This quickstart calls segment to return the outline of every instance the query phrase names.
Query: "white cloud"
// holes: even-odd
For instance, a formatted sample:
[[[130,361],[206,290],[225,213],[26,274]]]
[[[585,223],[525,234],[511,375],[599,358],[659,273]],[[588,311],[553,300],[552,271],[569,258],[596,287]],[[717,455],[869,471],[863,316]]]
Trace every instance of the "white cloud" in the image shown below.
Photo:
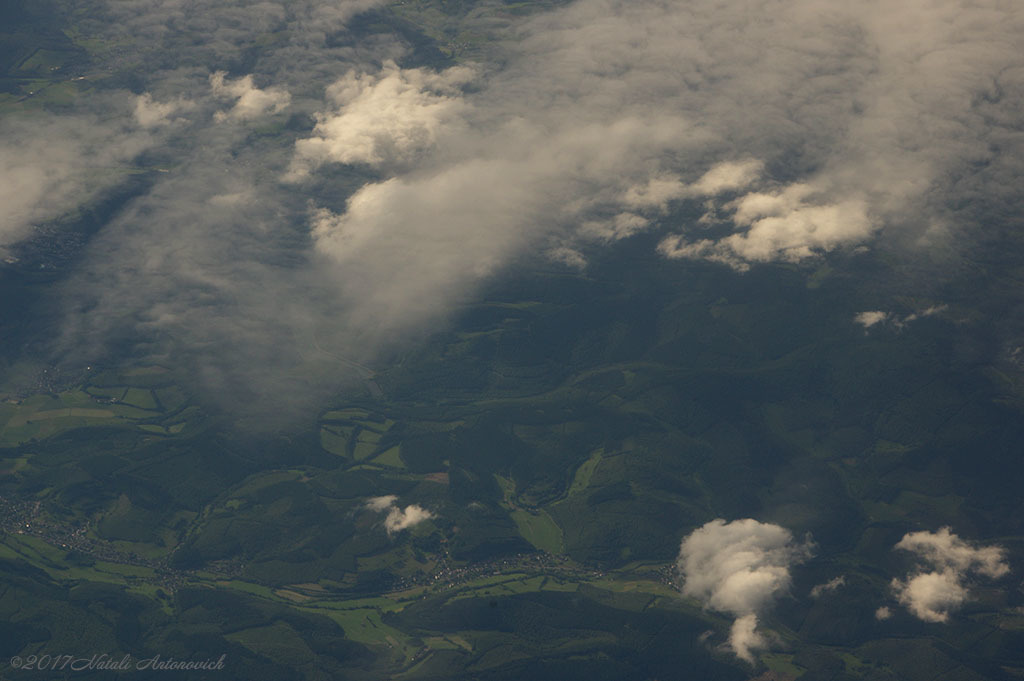
[[[370,498],[366,503],[366,508],[376,512],[383,512],[390,509],[394,505],[397,500],[397,495],[385,495],[387,496],[382,496]]]
[[[392,534],[403,530],[435,517],[433,513],[417,505],[410,505],[402,509],[396,507],[392,508],[385,520],[385,526],[388,533]]]
[[[967,598],[967,591],[961,582],[961,575],[952,570],[918,574],[904,581],[894,580],[893,585],[900,603],[908,608],[913,615],[926,622],[946,622],[951,611],[958,609]]]
[[[998,546],[974,547],[952,533],[950,527],[943,527],[937,532],[922,531],[906,534],[894,548],[915,553],[928,564],[938,568],[948,568],[961,572],[972,571],[994,579],[1003,576],[1009,572],[1009,566],[1005,561],[1005,550]]]
[[[959,0],[902,3],[897,10],[872,0],[852,2],[793,2],[773,9],[772,20],[747,22],[748,13],[770,12],[764,4],[747,9],[741,3],[692,2],[663,18],[667,25],[686,16],[689,26],[679,26],[679,51],[687,55],[679,74],[695,87],[686,109],[702,116],[703,126],[718,133],[731,132],[734,144],[767,161],[767,168],[785,147],[804,156],[810,169],[796,181],[776,189],[762,177],[762,186],[745,198],[774,206],[773,215],[733,214],[733,234],[709,239],[693,234],[688,225],[662,244],[661,252],[675,258],[709,258],[743,270],[752,262],[797,261],[825,252],[869,241],[882,230],[926,230],[931,225],[945,222],[956,193],[968,190],[975,198],[987,194],[979,185],[989,176],[994,187],[1021,176],[1021,164],[1012,157],[1020,151],[1021,139],[1011,132],[1010,121],[1021,122],[1020,112],[1010,111],[1020,95],[999,96],[1016,85],[1024,56],[1011,47],[1024,26],[1024,9],[984,2],[984,8]],[[1019,151],[997,150],[987,142],[994,134]],[[709,87],[707,98],[702,98],[699,87]]]
[[[796,543],[789,531],[777,525],[746,519],[729,522],[718,518],[695,530],[683,540],[678,560],[678,567],[684,578],[683,594],[697,599],[707,607],[734,615],[737,619],[730,634],[730,646],[740,659],[753,663],[753,650],[764,646],[764,638],[756,632],[757,616],[773,604],[776,598],[788,590],[791,584],[790,567],[807,559],[812,551],[809,542]]]
[[[893,547],[916,554],[929,570],[922,569],[905,580],[893,579],[892,586],[899,602],[918,618],[928,622],[947,622],[950,613],[958,609],[969,597],[969,591],[965,583],[968,576],[979,575],[991,578],[998,578],[1008,574],[1010,567],[1005,561],[1005,551],[998,546],[977,547],[970,545],[955,534],[947,526],[934,533],[925,531],[908,533]]]
[[[876,609],[875,614],[875,618],[880,621],[882,621],[890,619],[892,615],[890,608],[883,606]]]
[[[233,107],[226,111],[220,111],[215,114],[215,119],[219,122],[230,121],[247,121],[267,115],[279,113],[289,106],[291,99],[290,94],[282,89],[273,87],[265,89],[261,89],[255,86],[252,74],[232,81],[226,79],[226,72],[219,71],[210,75],[209,80],[213,94],[219,98],[236,100]]]
[[[690,243],[682,234],[666,237],[659,246],[660,253],[670,258],[702,258],[730,264],[738,269],[746,269],[751,262],[783,261],[796,262],[842,246],[863,241],[877,228],[876,222],[868,216],[866,202],[858,197],[836,202],[830,201],[812,185],[797,183],[775,193],[749,193],[724,206],[733,211],[731,220],[741,231],[720,239],[701,239]]]
[[[388,512],[384,522],[386,531],[390,535],[414,526],[425,521],[436,517],[433,513],[418,505],[409,505],[402,509],[397,504],[397,495],[388,495],[370,498],[364,506],[369,510],[380,513]]]
[[[739,658],[751,664],[755,662],[754,652],[768,647],[766,639],[756,630],[758,622],[757,614],[747,614],[736,619],[731,626],[729,640],[731,648]]]
[[[869,328],[885,321],[890,317],[888,312],[876,310],[866,311],[855,314],[854,321],[866,328]]]
[[[692,184],[688,185],[677,176],[658,176],[649,178],[644,182],[628,188],[622,195],[622,203],[630,208],[642,210],[653,210],[664,214],[668,210],[670,202],[685,198],[705,196],[714,196],[743,189],[754,183],[762,174],[764,163],[758,160],[749,159],[742,161],[725,161],[714,166]]]
[[[809,595],[813,598],[819,598],[822,594],[832,592],[845,585],[846,581],[845,576],[838,576],[828,581],[828,582],[816,585],[811,590]]]
[[[437,74],[426,69],[401,69],[392,61],[386,61],[378,73],[366,73],[352,70],[327,89],[327,99],[335,106],[332,111],[318,114],[313,136],[297,141],[295,156],[286,178],[295,182],[325,163],[363,163],[374,165],[407,161],[414,155],[436,146],[440,132],[444,127],[457,124],[468,105],[461,96],[460,89],[472,79],[474,72],[467,67],[454,67]]]
[[[350,197],[342,214],[320,209],[311,213],[315,248],[342,272],[341,296],[351,307],[354,325],[388,339],[426,321],[438,318],[516,255],[538,246],[545,253],[579,251],[575,241],[605,242],[625,238],[649,226],[649,217],[624,209],[623,195],[650,176],[650,161],[667,147],[686,143],[688,126],[675,116],[639,117],[630,115],[566,116],[560,111],[505,110],[507,92],[495,82],[470,105],[452,88],[468,76],[463,70],[427,76],[420,70],[402,70],[389,65],[375,78],[350,74],[336,87],[343,100],[355,103],[354,113],[342,108],[336,118],[324,120],[348,122],[333,134],[299,142],[288,178],[294,179],[325,161],[371,162],[402,161],[403,154],[421,152],[413,169],[390,166],[395,176],[363,186]],[[508,90],[537,85],[534,74],[519,66],[497,77],[511,80]],[[368,110],[398,112],[380,122],[364,110],[362,97],[369,97]],[[332,140],[345,138],[349,143],[336,146]]]

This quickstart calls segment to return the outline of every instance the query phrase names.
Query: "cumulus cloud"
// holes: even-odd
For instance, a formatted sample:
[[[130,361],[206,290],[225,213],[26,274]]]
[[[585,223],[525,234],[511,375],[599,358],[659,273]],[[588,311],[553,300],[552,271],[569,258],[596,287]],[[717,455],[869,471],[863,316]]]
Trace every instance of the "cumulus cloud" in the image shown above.
[[[402,509],[395,507],[390,510],[385,520],[385,526],[388,533],[392,534],[403,530],[435,517],[433,513],[417,505],[410,505]]]
[[[366,508],[372,511],[380,513],[387,513],[384,523],[386,531],[390,535],[436,517],[433,513],[418,505],[408,505],[403,509],[397,503],[397,496],[393,495],[370,498],[366,503]]]
[[[951,613],[969,599],[968,579],[977,575],[992,578],[1004,577],[1011,570],[1005,560],[1005,551],[998,546],[975,547],[951,532],[950,528],[945,527],[936,532],[921,531],[907,534],[895,545],[895,549],[911,552],[917,556],[923,565],[921,569],[903,580],[897,579],[892,580],[892,588],[898,599],[915,617],[927,622],[947,622]]]
[[[877,226],[867,215],[867,204],[863,199],[855,198],[839,202],[831,202],[816,196],[821,194],[812,185],[799,183],[773,193],[750,193],[725,206],[732,211],[731,222],[742,231],[720,239],[701,239],[691,242],[681,235],[668,236],[659,244],[659,251],[668,258],[700,258],[726,263],[740,270],[747,269],[750,263],[778,260],[796,262],[843,245],[865,240]]]
[[[748,261],[786,260],[795,261],[811,256],[814,252],[832,250],[836,245],[864,240],[874,227],[866,212],[866,203],[859,198],[837,203],[816,204],[807,202],[801,196],[809,189],[801,185],[788,189],[781,194],[782,202],[760,214],[739,216],[746,205],[741,205],[735,219],[737,225],[749,228],[744,234],[727,237],[724,243],[733,252]]]
[[[722,519],[716,519],[695,530],[683,540],[677,565],[684,578],[683,594],[697,599],[707,607],[737,617],[730,632],[729,645],[738,657],[750,663],[754,662],[754,651],[766,646],[764,637],[757,632],[758,615],[768,609],[791,585],[790,567],[811,557],[810,541],[796,542],[789,531],[780,526],[748,519],[727,522]]]
[[[869,328],[885,321],[890,318],[890,313],[878,310],[858,312],[854,317],[854,321],[865,328]]]
[[[215,120],[223,122],[227,120],[246,121],[283,111],[290,104],[291,98],[289,93],[279,88],[261,89],[255,86],[252,74],[232,81],[227,80],[225,72],[219,71],[210,75],[210,84],[214,95],[221,98],[235,100],[234,106],[226,111],[218,111],[215,115]]]
[[[961,582],[961,576],[953,571],[947,570],[940,572],[931,572],[918,574],[904,581],[894,580],[893,587],[900,603],[908,608],[913,615],[926,622],[947,622],[950,612],[959,608],[967,598],[967,591]]]
[[[372,165],[409,160],[410,156],[435,146],[441,129],[458,121],[467,104],[458,89],[471,80],[474,71],[465,67],[451,68],[439,73],[424,69],[402,69],[389,59],[377,73],[364,73],[353,70],[327,88],[326,97],[335,110],[318,113],[313,136],[296,142],[296,152],[286,179],[299,180],[324,163],[364,163]]]
[[[892,615],[890,608],[883,606],[876,609],[875,614],[875,618],[880,621],[884,621],[890,619]]]

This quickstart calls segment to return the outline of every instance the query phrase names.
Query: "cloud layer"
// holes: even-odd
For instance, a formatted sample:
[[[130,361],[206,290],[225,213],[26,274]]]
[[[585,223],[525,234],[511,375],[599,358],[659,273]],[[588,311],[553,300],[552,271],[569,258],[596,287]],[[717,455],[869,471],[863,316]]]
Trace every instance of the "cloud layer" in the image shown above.
[[[5,204],[0,241],[9,244],[31,233],[31,225],[84,200],[90,163],[127,163],[158,134],[157,155],[168,172],[95,238],[81,271],[67,288],[66,352],[124,354],[125,347],[158,360],[183,352],[210,385],[244,387],[246,394],[293,395],[310,379],[336,390],[351,363],[372,361],[376,353],[438,324],[485,281],[525,256],[585,267],[591,252],[643,232],[657,233],[665,257],[719,261],[738,269],[772,261],[799,262],[824,252],[905,237],[935,239],[987,213],[1012,214],[1020,204],[1024,75],[1024,8],[998,0],[912,0],[896,6],[876,0],[718,1],[582,0],[530,18],[497,20],[497,5],[479,4],[470,17],[498,40],[481,52],[492,60],[440,70],[398,67],[403,48],[396,37],[346,35],[344,22],[376,2],[125,0],[107,3],[80,27],[121,45],[139,96],[97,88],[91,98],[132,102],[86,135],[87,120],[59,114],[34,137],[3,130]]]
[[[972,576],[981,576],[994,579],[1007,575],[1010,568],[1006,562],[1004,549],[996,546],[978,547],[972,546],[945,527],[934,533],[925,531],[906,534],[894,548],[915,554],[924,566],[904,580],[896,579],[892,580],[892,588],[898,599],[915,617],[927,622],[946,622],[951,614],[967,601],[970,594],[967,582]]]
[[[677,566],[684,578],[683,594],[695,598],[707,607],[736,617],[729,636],[729,645],[738,658],[754,663],[754,651],[766,647],[766,639],[757,631],[758,615],[769,608],[791,585],[790,567],[811,557],[810,542],[797,543],[789,531],[777,525],[745,519],[728,522],[717,518],[694,531],[682,541]]]
[[[573,266],[585,266],[587,250],[652,229],[677,231],[661,240],[660,252],[670,258],[705,258],[743,269],[757,262],[802,260],[823,252],[865,243],[881,231],[932,232],[947,220],[950,176],[978,166],[979,155],[1004,163],[1002,185],[1020,169],[987,142],[1000,125],[976,111],[979,93],[1024,60],[1011,43],[1022,13],[1001,5],[979,13],[955,1],[902,5],[895,25],[876,19],[886,13],[876,2],[757,4],[697,2],[684,4],[583,0],[525,23],[506,67],[478,79],[471,95],[456,90],[470,75],[461,68],[431,76],[387,64],[374,75],[351,73],[333,87],[334,107],[320,113],[315,135],[298,143],[289,177],[294,180],[326,161],[383,165],[391,176],[358,189],[343,212],[313,212],[315,246],[345,270],[359,273],[342,282],[360,320],[360,301],[371,299],[377,325],[398,333],[406,323],[430,319],[514,257],[531,249]],[[705,216],[695,225],[678,221],[676,208],[685,200],[705,203]],[[1020,115],[1000,100],[993,104],[1008,118]],[[365,113],[370,104],[386,114],[374,121]],[[964,62],[954,74],[947,67],[952,59]]]

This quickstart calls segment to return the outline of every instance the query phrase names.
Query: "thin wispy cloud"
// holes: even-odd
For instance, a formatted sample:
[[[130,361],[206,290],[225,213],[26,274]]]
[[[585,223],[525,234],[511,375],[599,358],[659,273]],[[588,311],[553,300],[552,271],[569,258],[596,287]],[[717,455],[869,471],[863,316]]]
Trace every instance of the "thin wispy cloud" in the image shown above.
[[[817,599],[826,594],[834,592],[846,585],[846,580],[845,576],[839,576],[832,579],[827,582],[816,585],[810,590],[809,595],[813,598]]]
[[[43,112],[29,117],[8,116],[0,124],[0,155],[4,160],[0,171],[0,249],[30,237],[35,227],[71,211],[122,180],[138,155],[158,141],[131,118],[128,97],[119,92],[95,111],[61,115]]]

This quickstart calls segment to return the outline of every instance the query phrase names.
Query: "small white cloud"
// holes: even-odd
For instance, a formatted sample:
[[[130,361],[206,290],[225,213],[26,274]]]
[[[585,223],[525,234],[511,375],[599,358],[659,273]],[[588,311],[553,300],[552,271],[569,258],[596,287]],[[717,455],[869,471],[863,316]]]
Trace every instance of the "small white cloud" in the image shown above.
[[[430,519],[435,518],[434,514],[418,505],[409,505],[403,509],[397,506],[397,495],[386,495],[368,499],[364,508],[379,513],[388,512],[384,522],[386,531],[390,535],[416,525]]]
[[[991,578],[998,578],[1008,574],[1010,567],[1005,561],[1005,550],[998,546],[974,547],[952,533],[949,527],[945,527],[934,533],[925,531],[907,534],[895,545],[895,549],[908,551],[917,555],[929,570],[923,568],[905,580],[893,579],[892,586],[898,601],[907,608],[913,615],[926,622],[943,622],[969,598],[969,591],[965,584],[966,578],[971,575],[979,575]]]
[[[727,523],[724,519],[716,519],[693,531],[682,543],[677,565],[684,578],[683,594],[697,599],[707,607],[737,616],[730,633],[729,645],[738,657],[753,664],[753,650],[765,647],[765,638],[756,632],[757,615],[772,605],[776,598],[787,590],[791,585],[790,567],[807,559],[811,554],[810,542],[796,543],[790,532],[781,526],[745,519]]]
[[[1009,566],[1005,561],[1005,550],[999,546],[974,547],[963,540],[948,527],[943,527],[937,532],[922,531],[906,534],[894,548],[916,553],[925,561],[936,567],[953,569],[958,572],[972,571],[993,578],[1001,577],[1009,573]]]
[[[948,620],[949,612],[959,608],[967,598],[967,591],[960,581],[960,575],[951,569],[940,572],[931,572],[919,574],[905,581],[893,580],[893,587],[897,594],[898,601],[908,608],[913,615],[926,622],[944,622]]]
[[[888,312],[877,310],[860,312],[854,316],[854,321],[866,328],[869,328],[885,321],[890,317]]]
[[[653,177],[644,182],[629,187],[621,196],[621,203],[636,210],[653,210],[663,213],[667,211],[669,202],[679,199],[702,196],[713,196],[746,188],[757,180],[763,169],[763,162],[756,160],[746,160],[738,162],[725,162],[715,165],[693,184],[687,185],[678,177],[667,175]]]
[[[839,576],[825,583],[819,584],[813,587],[810,592],[810,596],[813,598],[819,598],[822,594],[834,591],[845,585],[846,581],[845,576]]]
[[[403,530],[435,517],[433,513],[417,505],[410,505],[403,510],[396,506],[391,509],[385,521],[385,527],[389,535]]]
[[[279,88],[261,89],[255,86],[252,74],[232,81],[227,81],[225,72],[219,71],[211,74],[209,81],[214,95],[221,98],[237,100],[230,110],[217,112],[214,119],[219,122],[230,121],[245,121],[280,112],[289,106],[291,97],[289,93]]]
[[[892,615],[890,608],[883,606],[878,608],[875,612],[875,618],[880,621],[888,620]]]
[[[397,500],[397,495],[385,495],[387,496],[382,496],[370,498],[366,503],[366,508],[376,512],[384,512],[391,508]]]

